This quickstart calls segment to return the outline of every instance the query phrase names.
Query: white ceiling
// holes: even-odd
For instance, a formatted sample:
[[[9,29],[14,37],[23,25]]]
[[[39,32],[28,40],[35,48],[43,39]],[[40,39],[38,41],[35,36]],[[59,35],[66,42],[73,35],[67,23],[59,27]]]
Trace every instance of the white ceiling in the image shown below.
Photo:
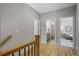
[[[37,11],[37,12],[42,13],[53,11],[60,9],[69,7],[77,5],[74,3],[28,3],[29,7],[30,6]]]

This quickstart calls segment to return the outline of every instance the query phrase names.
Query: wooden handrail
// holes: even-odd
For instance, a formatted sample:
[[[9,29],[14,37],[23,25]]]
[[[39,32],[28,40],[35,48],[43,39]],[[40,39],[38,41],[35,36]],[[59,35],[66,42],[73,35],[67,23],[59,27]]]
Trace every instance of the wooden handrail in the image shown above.
[[[39,36],[37,35],[35,35],[35,40],[28,42],[26,42],[20,45],[10,48],[0,52],[0,56],[7,56],[11,54],[14,55],[15,52],[19,51],[20,54],[20,50],[24,48],[25,49],[27,47],[34,44],[35,50],[34,54],[36,55],[34,56],[38,56],[39,54]],[[32,47],[33,47],[33,46],[32,45]],[[25,51],[26,50],[24,50],[24,51]],[[20,55],[19,54],[19,56],[20,56]]]
[[[10,55],[10,54],[15,52],[23,48],[28,46],[29,45],[33,44],[35,41],[31,41],[31,42],[24,43],[20,45],[18,45],[14,47],[1,51],[0,55],[4,56],[7,55],[7,56]]]
[[[0,42],[0,46],[2,46],[8,42],[12,37],[10,34],[8,37],[1,41]]]

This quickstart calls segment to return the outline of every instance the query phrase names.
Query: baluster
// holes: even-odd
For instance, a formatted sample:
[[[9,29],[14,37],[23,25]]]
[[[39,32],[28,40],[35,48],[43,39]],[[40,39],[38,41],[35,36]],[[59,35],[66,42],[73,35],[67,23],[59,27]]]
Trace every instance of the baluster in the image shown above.
[[[24,48],[24,56],[26,56],[26,48]]]
[[[19,49],[19,51],[19,57],[21,54]]]
[[[33,56],[33,43],[31,46],[31,56]]]
[[[30,56],[30,46],[28,46],[28,56]]]
[[[35,55],[35,42],[34,44],[34,57]]]
[[[33,57],[34,55],[34,43],[33,45]]]
[[[12,56],[14,56],[14,53],[12,53]]]

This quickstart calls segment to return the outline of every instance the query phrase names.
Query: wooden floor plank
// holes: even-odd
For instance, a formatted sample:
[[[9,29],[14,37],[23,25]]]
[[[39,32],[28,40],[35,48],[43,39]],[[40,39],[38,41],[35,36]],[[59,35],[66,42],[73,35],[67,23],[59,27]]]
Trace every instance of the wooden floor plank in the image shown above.
[[[40,43],[40,49],[39,53],[40,51],[40,56],[76,56],[77,54],[76,50],[73,48],[63,46],[51,44],[47,43],[48,44],[44,43]],[[27,53],[26,54],[27,56]]]
[[[45,48],[43,49],[43,52],[40,53],[41,55],[45,56],[46,54],[48,56],[50,55],[50,56],[74,56],[77,55],[77,53],[76,50],[74,48],[66,47],[64,46],[53,45],[53,44],[45,44],[43,46],[45,45]],[[42,50],[41,48],[40,50]],[[46,45],[47,45],[47,46]],[[41,47],[42,48],[42,47]]]

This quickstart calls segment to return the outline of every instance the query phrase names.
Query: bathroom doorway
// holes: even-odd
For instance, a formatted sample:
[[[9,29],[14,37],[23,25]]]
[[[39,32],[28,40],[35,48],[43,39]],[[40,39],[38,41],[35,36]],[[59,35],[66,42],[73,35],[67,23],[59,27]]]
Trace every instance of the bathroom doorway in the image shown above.
[[[55,44],[56,42],[55,43],[56,35],[56,20],[54,19],[50,20],[47,20],[47,27],[46,25],[47,29],[46,33],[47,35],[47,43]]]

